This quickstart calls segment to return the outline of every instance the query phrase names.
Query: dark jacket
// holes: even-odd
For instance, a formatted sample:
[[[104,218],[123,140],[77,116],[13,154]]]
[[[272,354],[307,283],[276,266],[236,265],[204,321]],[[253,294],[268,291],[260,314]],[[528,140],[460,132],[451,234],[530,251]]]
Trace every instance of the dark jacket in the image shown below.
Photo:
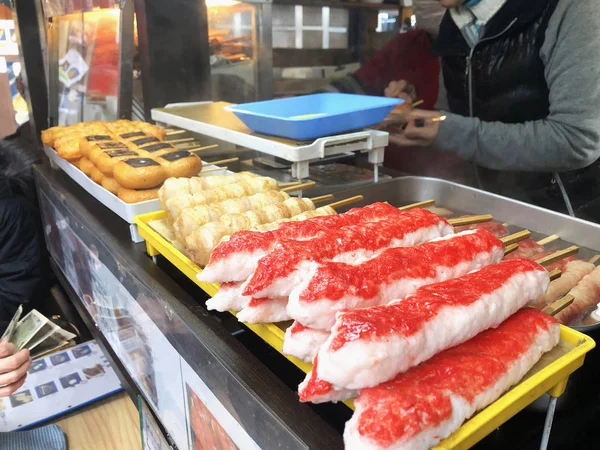
[[[38,161],[35,148],[28,147],[26,142],[14,135],[8,140],[0,141],[0,327],[11,319],[20,304],[24,304],[27,311],[34,303],[42,299],[46,293],[48,272],[47,257],[35,191],[35,185],[32,173],[32,164]]]
[[[581,88],[598,81],[591,73],[583,73],[574,65],[591,63],[579,60],[560,65],[556,60],[579,50],[596,53],[597,43],[577,42],[578,48],[573,47],[578,40],[575,25],[584,26],[594,6],[592,0],[508,0],[486,26],[482,40],[471,50],[449,13],[443,21],[433,50],[442,58],[442,68],[449,109],[452,113],[440,128],[440,134],[434,148],[446,151],[451,149],[460,156],[479,165],[479,182],[484,189],[563,212],[567,211],[565,201],[555,180],[554,171],[558,171],[575,210],[583,218],[600,221],[600,208],[593,206],[600,196],[600,167],[594,161],[598,154],[598,130],[589,126],[589,108],[596,108],[594,113],[597,121],[597,105],[589,104],[598,93],[596,88]],[[567,94],[564,84],[571,80],[573,100],[562,100]],[[587,102],[587,110],[578,116],[582,103]],[[569,167],[585,167],[569,171]],[[460,116],[478,119],[465,119]]]

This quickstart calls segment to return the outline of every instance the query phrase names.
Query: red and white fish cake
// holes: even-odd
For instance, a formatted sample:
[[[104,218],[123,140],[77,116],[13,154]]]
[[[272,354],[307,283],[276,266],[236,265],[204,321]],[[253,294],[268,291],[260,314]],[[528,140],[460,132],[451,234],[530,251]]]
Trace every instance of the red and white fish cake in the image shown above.
[[[525,308],[516,313],[497,328],[485,331],[465,343],[441,352],[427,361],[390,381],[375,387],[362,390],[358,399],[354,402],[356,409],[352,418],[347,422],[344,433],[345,450],[417,450],[431,448],[459,428],[464,421],[493,402],[512,386],[518,383],[543,355],[558,344],[560,334],[559,325],[555,319],[535,309]]]

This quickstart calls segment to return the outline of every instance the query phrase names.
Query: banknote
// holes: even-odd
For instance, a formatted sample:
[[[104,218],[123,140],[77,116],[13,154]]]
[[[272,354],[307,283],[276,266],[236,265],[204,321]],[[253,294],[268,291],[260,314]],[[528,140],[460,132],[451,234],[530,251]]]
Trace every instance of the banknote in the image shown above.
[[[23,309],[22,305],[20,305],[10,322],[4,333],[0,339],[0,341],[6,341],[7,339],[9,342],[14,332],[21,317],[23,310]]]
[[[25,347],[30,340],[48,324],[49,320],[36,310],[33,310],[19,321],[13,334],[10,340],[15,346],[17,351],[18,351]]]

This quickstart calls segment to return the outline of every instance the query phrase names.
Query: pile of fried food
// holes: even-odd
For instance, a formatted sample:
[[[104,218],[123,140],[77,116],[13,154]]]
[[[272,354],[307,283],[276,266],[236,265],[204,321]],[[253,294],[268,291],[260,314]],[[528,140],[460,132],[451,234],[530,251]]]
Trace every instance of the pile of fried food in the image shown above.
[[[165,237],[179,250],[185,253],[196,263],[200,265],[206,264],[214,248],[224,239],[238,231],[245,230],[267,230],[275,228],[282,222],[303,220],[311,217],[336,214],[335,210],[329,206],[317,207],[311,199],[291,197],[287,194],[286,190],[297,190],[297,185],[281,189],[276,180],[269,177],[263,177],[247,172],[242,172],[235,174],[185,178],[168,178],[159,190],[159,200],[163,209],[167,212],[167,218],[151,222],[150,226]],[[327,196],[316,200],[325,200]]]
[[[187,150],[179,150],[169,143],[164,141],[166,133],[164,129],[158,126],[140,121],[119,120],[114,122],[84,122],[69,126],[56,126],[42,132],[42,140],[44,144],[55,149],[60,156],[77,167],[95,182],[128,203],[135,203],[158,198],[158,189],[168,177],[190,177],[198,174],[202,168],[202,162],[198,156]]]

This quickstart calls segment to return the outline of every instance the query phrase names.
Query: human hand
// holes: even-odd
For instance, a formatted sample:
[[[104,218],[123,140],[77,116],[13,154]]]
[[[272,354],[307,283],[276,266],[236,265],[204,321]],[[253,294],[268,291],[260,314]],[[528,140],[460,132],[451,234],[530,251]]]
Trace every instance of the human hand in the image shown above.
[[[414,86],[405,80],[400,80],[396,81],[392,81],[384,91],[384,96],[392,98],[399,98],[404,100],[410,104],[416,101],[416,90]]]
[[[0,397],[5,397],[9,396],[18,390],[22,386],[24,382],[31,364],[31,360],[29,350],[24,349],[15,354],[15,348],[14,344],[3,340],[0,344]]]
[[[440,118],[440,113],[436,111],[413,110],[405,115],[406,123],[398,133],[390,134],[389,142],[401,147],[427,147],[431,146],[437,137],[439,132],[440,122],[432,120]]]

